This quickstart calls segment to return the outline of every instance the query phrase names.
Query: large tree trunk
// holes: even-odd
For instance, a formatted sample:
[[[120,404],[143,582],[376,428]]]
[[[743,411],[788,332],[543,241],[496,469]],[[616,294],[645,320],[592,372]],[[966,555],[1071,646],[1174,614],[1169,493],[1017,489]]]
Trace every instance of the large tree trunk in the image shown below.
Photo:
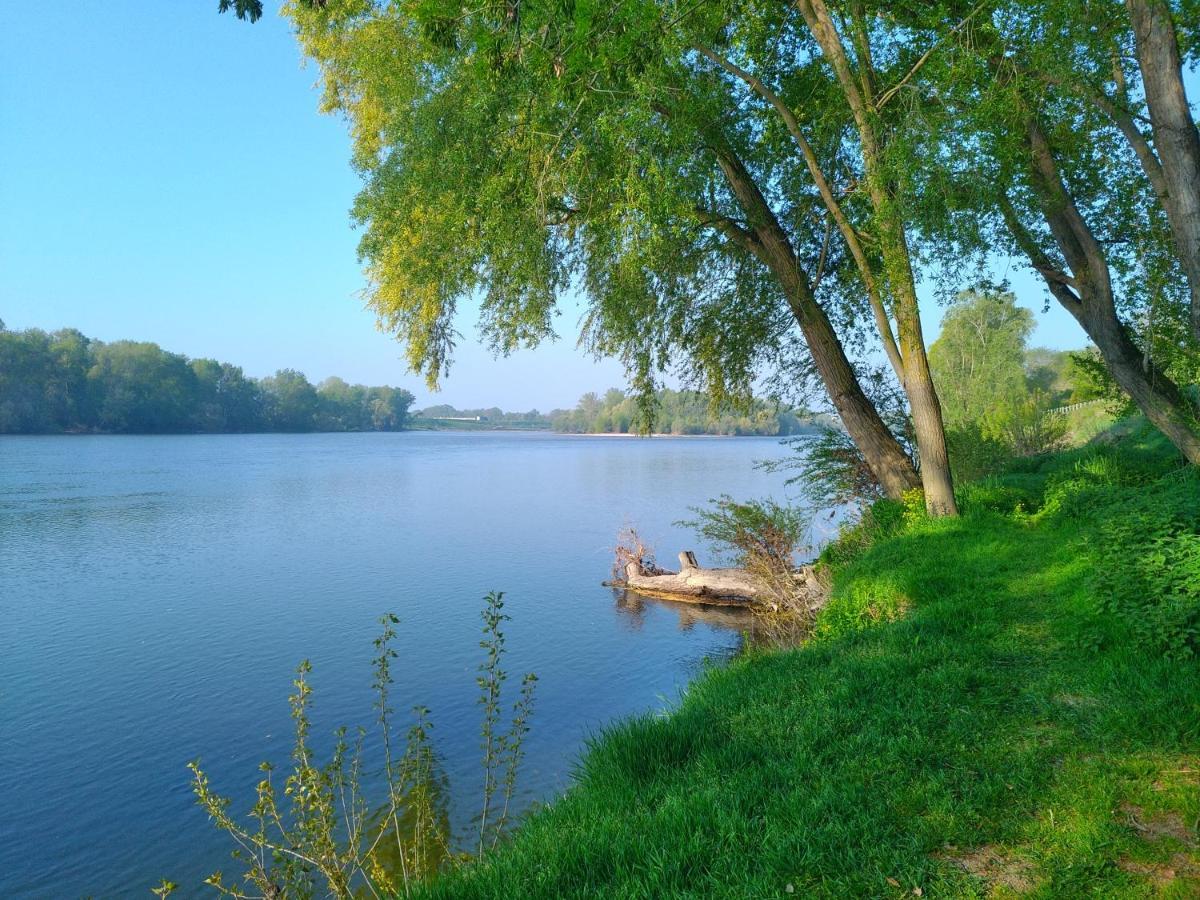
[[[922,482],[909,458],[893,434],[882,421],[875,407],[866,396],[824,311],[814,301],[804,302],[799,301],[792,304],[793,313],[804,334],[816,367],[848,432],[889,499],[901,499],[906,492],[921,487]]]
[[[952,516],[958,514],[940,404],[928,365],[905,225],[882,163],[885,139],[878,127],[878,109],[875,104],[867,27],[860,17],[856,33],[859,37],[858,70],[862,80],[857,79],[836,24],[824,0],[799,0],[798,5],[811,33],[832,67],[854,119],[859,136],[868,192],[879,227],[878,238],[882,252],[885,278],[892,296],[897,327],[902,386],[909,401],[920,461],[926,508],[932,516]],[[868,288],[874,280],[867,261],[855,257]],[[886,319],[880,326],[886,346],[890,333]]]
[[[1136,51],[1153,132],[1155,149],[1161,166],[1167,194],[1164,205],[1178,254],[1190,286],[1191,298],[1190,314],[1193,335],[1200,340],[1200,137],[1191,113],[1183,82],[1180,50],[1169,4],[1163,0],[1127,0],[1135,37]]]
[[[905,363],[905,390],[909,400],[915,434],[920,455],[922,480],[927,510],[933,516],[958,515],[958,510],[955,498],[941,407],[928,364],[919,316],[897,316],[902,350]]]
[[[1057,269],[1019,220],[1014,207],[1005,199],[1001,205],[1010,230],[1057,300],[1073,315],[1096,345],[1115,380],[1154,425],[1178,448],[1189,462],[1200,465],[1200,440],[1195,409],[1175,384],[1138,349],[1116,312],[1110,269],[1103,250],[1074,201],[1060,173],[1050,145],[1038,122],[1031,117],[1026,122],[1030,169],[1041,212],[1059,249],[1071,271],[1070,275]]]
[[[874,191],[878,217],[885,218],[884,230],[887,237],[883,250],[888,279],[895,297],[895,312],[900,350],[903,362],[903,386],[909,402],[921,466],[921,476],[927,512],[934,517],[958,515],[941,407],[928,363],[909,249],[903,223],[885,187],[879,186]]]
[[[726,220],[710,222],[764,263],[778,280],[809,349],[815,367],[846,429],[887,496],[895,500],[922,484],[913,464],[864,392],[826,313],[816,300],[806,273],[802,270],[791,243],[757,185],[736,154],[728,146],[718,145],[713,148],[720,166],[749,223],[749,230]]]
[[[1066,306],[1097,347],[1115,380],[1146,416],[1179,450],[1190,463],[1200,465],[1200,438],[1189,402],[1175,383],[1159,370],[1153,361],[1147,360],[1116,315],[1111,303],[1098,298]]]

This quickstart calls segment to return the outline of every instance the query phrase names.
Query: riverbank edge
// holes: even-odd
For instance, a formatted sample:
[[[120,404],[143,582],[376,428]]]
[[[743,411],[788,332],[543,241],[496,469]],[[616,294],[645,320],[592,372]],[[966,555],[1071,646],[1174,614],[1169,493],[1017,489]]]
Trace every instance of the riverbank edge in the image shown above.
[[[496,852],[424,886],[422,897],[690,896],[969,896],[1022,895],[1193,896],[1200,888],[1200,668],[1148,646],[1138,624],[1106,612],[1095,574],[1115,565],[1140,566],[1139,548],[1112,545],[1109,524],[1129,513],[1182,517],[1190,531],[1200,533],[1200,481],[1150,429],[1124,427],[1111,442],[1023,462],[1004,475],[961,487],[963,518],[930,522],[916,505],[880,503],[867,523],[847,533],[822,557],[833,573],[833,593],[810,643],[799,650],[751,653],[696,678],[674,712],[615,723],[590,742],[570,791],[535,814]]]

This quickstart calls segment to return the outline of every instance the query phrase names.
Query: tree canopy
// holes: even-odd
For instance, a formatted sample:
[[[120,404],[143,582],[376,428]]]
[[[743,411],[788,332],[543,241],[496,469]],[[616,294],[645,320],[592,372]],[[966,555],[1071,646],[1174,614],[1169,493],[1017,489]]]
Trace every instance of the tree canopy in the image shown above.
[[[892,302],[906,365],[901,382],[914,398],[918,437],[926,436],[925,479],[944,468],[944,445],[939,455],[940,416],[926,368],[912,281],[901,223],[885,215],[885,262],[855,267],[835,234],[829,176],[816,171],[772,109],[746,103],[744,83],[704,58],[709,37],[721,33],[733,8],[697,7],[685,11],[621,2],[603,12],[584,5],[520,4],[460,10],[449,5],[330,2],[286,5],[306,53],[322,66],[326,109],[346,115],[354,137],[354,160],[366,182],[353,210],[365,233],[359,247],[369,280],[368,299],[383,325],[405,340],[409,364],[433,382],[445,374],[456,338],[451,323],[461,303],[479,301],[483,335],[499,353],[534,344],[552,335],[558,300],[568,291],[582,291],[589,305],[581,339],[590,350],[623,359],[636,392],[647,402],[662,373],[672,368],[718,400],[749,400],[757,378],[774,377],[793,395],[818,380],[888,491],[897,495],[918,482],[915,468],[868,398],[847,354],[865,348],[873,323],[892,340],[888,314],[875,301]],[[858,167],[841,132],[856,119],[854,104],[830,103],[830,115],[812,125],[821,163],[842,182],[841,169]],[[790,16],[782,37],[808,56],[794,71],[797,89],[840,97],[807,26]],[[865,161],[879,190],[861,202],[863,228],[888,208],[884,173],[873,155]],[[776,44],[751,18],[741,16],[718,50],[734,40],[765,51]],[[860,277],[884,284],[874,293],[857,287]],[[953,497],[942,488],[938,508],[953,508]],[[836,212],[854,210],[850,198]]]
[[[954,511],[940,404],[927,364],[915,284],[929,273],[962,289],[997,252],[1025,260],[1093,341],[1111,377],[1190,460],[1200,461],[1196,408],[1179,383],[1194,377],[1200,260],[1199,140],[1183,93],[1181,67],[1197,58],[1194,4],[1141,0],[1099,5],[1073,0],[947,2],[901,7],[881,2],[806,0],[767,8],[732,4],[501,2],[466,9],[443,1],[293,0],[285,5],[306,54],[321,66],[325,109],[347,117],[365,187],[355,203],[371,308],[406,344],[409,363],[432,382],[445,375],[457,337],[451,323],[461,304],[479,302],[483,335],[499,353],[537,343],[553,333],[559,297],[576,290],[588,299],[582,341],[592,351],[621,358],[645,403],[671,367],[715,398],[748,398],[761,378],[791,389],[820,382],[876,479],[895,497],[917,483],[917,472],[865,389],[864,352],[880,348],[905,396],[930,511]],[[221,0],[221,8],[253,20],[262,8],[249,0]]]
[[[956,424],[980,419],[1001,400],[1021,396],[1026,389],[1025,346],[1034,326],[1033,315],[1029,310],[1017,305],[1015,296],[1009,292],[972,292],[963,292],[945,314],[939,336],[930,349],[930,361],[943,403],[948,424]]]

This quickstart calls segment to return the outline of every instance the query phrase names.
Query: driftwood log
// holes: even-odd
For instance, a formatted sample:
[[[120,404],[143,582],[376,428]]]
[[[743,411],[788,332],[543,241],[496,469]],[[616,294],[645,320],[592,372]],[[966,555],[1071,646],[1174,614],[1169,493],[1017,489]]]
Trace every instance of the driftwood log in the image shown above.
[[[624,579],[610,584],[648,596],[716,605],[735,606],[748,606],[757,601],[770,601],[772,591],[762,580],[742,568],[702,568],[697,564],[695,555],[691,550],[679,553],[680,572],[646,571],[641,561],[630,561],[626,566]],[[812,566],[802,566],[793,573],[799,586],[807,589],[815,601],[822,593],[813,577]]]

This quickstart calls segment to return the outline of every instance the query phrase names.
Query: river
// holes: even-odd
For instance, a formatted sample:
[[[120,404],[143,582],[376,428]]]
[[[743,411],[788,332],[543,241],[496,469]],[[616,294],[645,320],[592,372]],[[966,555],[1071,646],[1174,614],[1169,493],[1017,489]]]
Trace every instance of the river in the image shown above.
[[[193,803],[186,762],[199,757],[218,791],[234,795],[243,810],[266,758],[286,765],[291,729],[287,703],[295,666],[303,657],[313,662],[314,734],[322,747],[335,725],[372,724],[371,641],[384,611],[400,616],[395,706],[428,705],[436,747],[451,785],[451,814],[457,830],[468,828],[481,781],[476,674],[482,595],[505,590],[511,701],[524,671],[540,676],[519,801],[546,800],[565,789],[586,738],[617,717],[669,707],[705,663],[736,653],[745,621],[736,614],[623,597],[604,587],[618,530],[633,523],[669,563],[686,546],[712,559],[689,531],[672,524],[712,496],[783,497],[796,492],[752,464],[787,452],[775,438],[618,438],[506,433],[370,434],[0,438],[0,897],[138,896],[166,876],[192,897],[203,877],[218,868],[235,875],[228,844]]]

